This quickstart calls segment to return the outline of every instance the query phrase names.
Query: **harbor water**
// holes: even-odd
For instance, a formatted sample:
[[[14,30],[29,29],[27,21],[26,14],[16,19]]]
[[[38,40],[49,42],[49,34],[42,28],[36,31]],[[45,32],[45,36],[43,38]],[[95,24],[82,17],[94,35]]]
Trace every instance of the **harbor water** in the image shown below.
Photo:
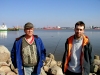
[[[39,36],[42,40],[46,49],[46,53],[48,56],[48,53],[51,53],[55,55],[55,60],[62,60],[62,57],[65,50],[65,42],[68,37],[74,34],[74,30],[73,29],[69,29],[55,30],[47,30],[39,29],[35,29],[34,34]],[[16,38],[24,34],[24,31],[22,30],[18,30],[20,31],[0,31],[0,45],[4,45],[5,46],[10,50],[8,51],[11,51],[13,44]],[[96,54],[99,55],[100,55],[100,40],[99,42],[100,38],[100,30],[87,29],[86,31],[85,29],[85,33],[89,38],[93,48],[93,52],[96,56]]]

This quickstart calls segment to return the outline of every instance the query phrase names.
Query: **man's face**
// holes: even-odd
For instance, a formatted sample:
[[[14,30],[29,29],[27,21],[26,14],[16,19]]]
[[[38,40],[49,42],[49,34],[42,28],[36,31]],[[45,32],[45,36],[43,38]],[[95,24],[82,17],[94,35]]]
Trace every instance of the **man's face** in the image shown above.
[[[24,29],[24,31],[26,34],[26,36],[32,36],[33,34],[34,29],[32,28],[26,28],[28,29]]]
[[[76,26],[75,30],[74,28],[76,38],[80,38],[84,33],[84,26]]]

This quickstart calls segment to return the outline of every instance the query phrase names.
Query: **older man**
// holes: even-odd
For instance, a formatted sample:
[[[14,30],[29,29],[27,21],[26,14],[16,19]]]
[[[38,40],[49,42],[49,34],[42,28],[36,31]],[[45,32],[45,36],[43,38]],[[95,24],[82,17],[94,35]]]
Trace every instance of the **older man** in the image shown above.
[[[43,65],[43,61],[45,60],[46,54],[46,50],[41,39],[42,38],[40,38],[36,35],[34,35],[34,27],[32,23],[29,22],[24,25],[24,30],[25,34],[17,38],[16,39],[14,43],[13,47],[11,51],[11,59],[13,64],[15,68],[18,68],[18,71],[19,75],[39,75],[41,70],[41,68]]]

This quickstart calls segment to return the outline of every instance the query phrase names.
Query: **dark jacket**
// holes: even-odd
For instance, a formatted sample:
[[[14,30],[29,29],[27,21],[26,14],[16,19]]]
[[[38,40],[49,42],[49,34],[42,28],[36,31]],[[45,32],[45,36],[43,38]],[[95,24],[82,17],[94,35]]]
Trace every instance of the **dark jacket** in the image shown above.
[[[22,56],[21,51],[22,53],[21,49],[22,51],[22,37],[26,36],[24,35],[20,37],[15,40],[13,47],[11,51],[11,59],[13,64],[15,68],[18,68],[18,71],[19,75],[24,75],[24,72],[22,60]],[[35,44],[36,42],[37,52],[38,58],[38,62],[34,69],[34,73],[36,73],[38,75],[40,74],[41,68],[43,66],[43,62],[45,59],[46,55],[46,51],[43,44],[41,39],[36,35],[32,35],[34,36]]]
[[[84,35],[83,38],[82,49],[80,59],[80,64],[82,71],[82,75],[89,75],[90,72],[93,72],[93,61],[94,57],[93,59],[94,56],[92,51],[92,47],[87,36]],[[73,44],[71,43],[73,43],[74,35],[72,35],[72,36],[68,38],[65,44],[65,51],[63,56],[62,65],[62,69],[63,73],[67,73],[66,72],[68,68],[68,66],[71,56],[71,49]]]

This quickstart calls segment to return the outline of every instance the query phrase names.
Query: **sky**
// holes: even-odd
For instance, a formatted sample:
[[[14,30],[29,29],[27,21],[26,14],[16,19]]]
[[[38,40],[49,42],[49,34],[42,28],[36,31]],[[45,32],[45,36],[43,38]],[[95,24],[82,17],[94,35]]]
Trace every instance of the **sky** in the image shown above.
[[[33,23],[36,28],[41,27],[52,26],[69,27],[74,27],[75,23],[79,21],[83,21],[85,23],[86,27],[91,26],[99,26],[100,28],[100,0],[0,0],[0,24],[1,26],[3,22],[4,23],[8,26],[6,27],[21,26],[23,27],[25,23],[29,22]]]

